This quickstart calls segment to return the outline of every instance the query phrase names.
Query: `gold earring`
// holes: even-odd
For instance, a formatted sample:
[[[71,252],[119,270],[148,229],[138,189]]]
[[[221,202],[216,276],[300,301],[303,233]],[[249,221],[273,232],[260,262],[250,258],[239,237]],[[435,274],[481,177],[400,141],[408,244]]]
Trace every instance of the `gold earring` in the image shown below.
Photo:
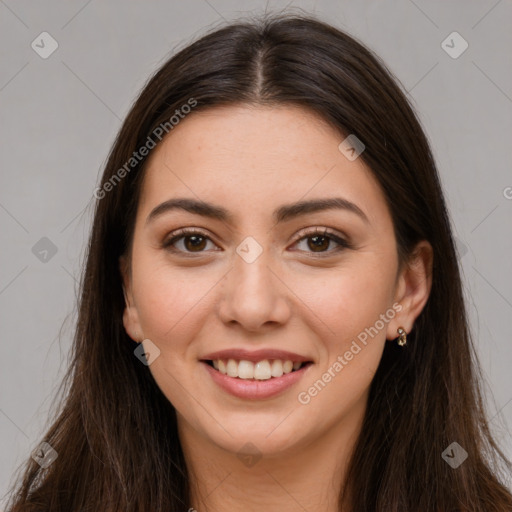
[[[403,346],[406,345],[407,341],[407,334],[403,327],[399,327],[397,330],[398,336],[399,334],[398,342],[397,342],[399,346]]]

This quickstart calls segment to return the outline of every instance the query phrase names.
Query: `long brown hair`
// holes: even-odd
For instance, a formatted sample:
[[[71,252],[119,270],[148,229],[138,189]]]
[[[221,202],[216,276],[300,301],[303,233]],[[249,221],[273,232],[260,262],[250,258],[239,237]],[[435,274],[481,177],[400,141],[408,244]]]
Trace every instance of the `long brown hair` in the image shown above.
[[[459,511],[486,512],[512,510],[512,496],[503,483],[501,471],[512,469],[490,433],[480,387],[482,380],[469,330],[458,264],[449,219],[434,160],[420,124],[400,87],[382,62],[354,38],[310,16],[281,14],[240,21],[211,31],[170,58],[147,83],[129,113],[111,150],[101,183],[81,283],[78,318],[70,366],[65,380],[67,389],[56,419],[43,438],[59,455],[46,470],[29,458],[8,510],[14,512],[46,510],[68,512],[92,510],[165,512],[189,508],[189,479],[177,432],[175,411],[146,368],[133,354],[137,344],[126,334],[122,321],[124,302],[118,258],[129,251],[146,159],[126,164],[164,122],[169,132],[174,128],[169,122],[176,110],[195,101],[192,112],[225,104],[296,105],[312,110],[344,134],[354,134],[367,146],[361,156],[380,184],[392,214],[400,263],[405,264],[417,242],[427,239],[435,253],[430,298],[416,322],[405,350],[388,343],[371,386],[367,411],[343,490],[350,494],[354,512]],[[457,469],[443,461],[442,453],[455,441],[469,454]]]

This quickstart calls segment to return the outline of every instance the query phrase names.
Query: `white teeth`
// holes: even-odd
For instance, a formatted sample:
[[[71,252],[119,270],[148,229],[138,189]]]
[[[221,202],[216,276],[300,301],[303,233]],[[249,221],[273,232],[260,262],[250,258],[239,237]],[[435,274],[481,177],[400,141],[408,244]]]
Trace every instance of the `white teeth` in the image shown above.
[[[293,362],[289,360],[288,360],[283,363],[283,371],[285,374],[291,372],[293,368]]]
[[[279,360],[274,360],[272,363],[271,369],[271,373],[272,377],[281,377],[283,374],[283,365],[281,361]]]
[[[242,379],[253,379],[254,377],[254,365],[251,361],[241,360],[238,365],[238,377]]]
[[[260,380],[267,380],[271,378],[271,369],[270,364],[268,360],[264,360],[259,362],[254,365],[254,378]]]
[[[238,377],[238,363],[233,359],[229,359],[227,363],[227,375],[231,377]]]
[[[228,376],[247,380],[251,379],[262,380],[267,380],[280,377],[284,374],[299,370],[303,364],[302,362],[294,362],[290,360],[263,360],[255,363],[245,360],[238,361],[233,359],[224,360],[219,359],[212,361],[213,367],[223,374]]]

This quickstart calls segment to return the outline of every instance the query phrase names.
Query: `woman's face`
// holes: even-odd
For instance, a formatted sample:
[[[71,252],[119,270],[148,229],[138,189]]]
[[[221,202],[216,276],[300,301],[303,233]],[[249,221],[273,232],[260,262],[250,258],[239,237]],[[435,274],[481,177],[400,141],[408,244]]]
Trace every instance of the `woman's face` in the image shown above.
[[[399,325],[409,331],[426,298],[416,297],[407,275],[399,273],[393,225],[382,191],[362,160],[337,148],[344,138],[314,114],[297,107],[262,107],[228,106],[194,113],[185,118],[150,155],[137,214],[131,257],[131,271],[123,271],[127,303],[123,321],[128,333],[149,351],[149,370],[164,394],[176,408],[181,432],[188,431],[235,453],[249,442],[261,453],[276,454],[310,445],[333,429],[353,426],[362,419],[370,383],[377,369],[386,340],[396,339]],[[321,208],[322,202],[338,200],[337,207]],[[179,198],[183,207],[171,205]]]

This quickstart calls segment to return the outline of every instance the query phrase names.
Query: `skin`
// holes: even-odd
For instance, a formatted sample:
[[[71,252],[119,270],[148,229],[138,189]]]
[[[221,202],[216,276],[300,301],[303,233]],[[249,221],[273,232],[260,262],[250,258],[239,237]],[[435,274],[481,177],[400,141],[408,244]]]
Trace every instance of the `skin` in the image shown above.
[[[229,106],[193,113],[186,117],[150,155],[138,209],[130,257],[120,259],[126,300],[123,324],[133,340],[150,339],[162,352],[148,367],[159,387],[177,410],[180,439],[193,480],[192,503],[198,511],[244,510],[335,511],[347,462],[361,428],[370,385],[386,343],[394,343],[399,325],[409,332],[426,302],[431,286],[432,247],[426,242],[420,242],[416,256],[400,273],[392,221],[382,190],[360,157],[350,162],[337,148],[344,137],[313,113],[299,107]],[[241,400],[218,388],[199,360],[209,352],[230,348],[278,348],[307,356],[314,363],[296,385],[273,399]],[[356,204],[367,215],[368,223],[348,210],[324,210],[276,224],[271,215],[277,207],[297,201],[340,196]],[[396,313],[380,329],[324,388],[305,405],[298,402],[298,394],[309,389],[348,350],[358,335],[390,310]],[[180,210],[170,211],[146,224],[149,213],[162,202],[175,197],[198,199],[226,207],[235,219],[227,223]],[[174,231],[186,226],[200,229],[208,237],[197,253],[187,237],[174,242],[175,254],[161,245]],[[247,263],[235,250],[248,235],[254,238],[264,251],[253,263]],[[315,252],[314,227],[326,228],[352,243],[352,248],[340,248],[335,241],[324,241]],[[261,457],[253,466],[245,465],[236,454],[250,441]]]

